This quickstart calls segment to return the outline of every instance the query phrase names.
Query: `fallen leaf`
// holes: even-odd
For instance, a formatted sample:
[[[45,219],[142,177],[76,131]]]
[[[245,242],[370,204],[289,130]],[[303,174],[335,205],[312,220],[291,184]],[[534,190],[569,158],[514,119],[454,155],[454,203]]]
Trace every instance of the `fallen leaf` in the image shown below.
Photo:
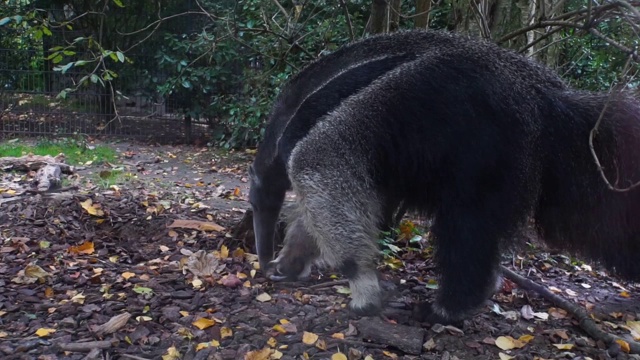
[[[95,250],[94,247],[94,243],[89,241],[87,241],[77,246],[73,246],[69,247],[68,252],[72,254],[93,254]]]
[[[269,294],[265,293],[262,293],[256,297],[256,301],[257,300],[261,302],[267,302],[271,300],[272,298]]]
[[[206,318],[200,318],[195,321],[192,324],[201,330],[208,328],[216,324],[216,322],[217,321]]]
[[[340,353],[335,353],[331,356],[331,360],[346,360],[348,359],[346,355],[342,353],[338,352]]]
[[[166,354],[162,356],[162,360],[179,360],[181,357],[181,355],[177,348],[173,346],[169,348],[168,348]]]
[[[121,276],[126,280],[128,280],[130,278],[135,276],[137,274],[130,272],[124,272]]]
[[[204,231],[212,231],[221,232],[225,230],[225,228],[213,222],[209,222],[194,220],[182,220],[178,219],[168,226],[168,228],[186,228]]]
[[[227,327],[222,327],[220,330],[220,335],[222,339],[233,336],[233,330]]]
[[[552,344],[552,345],[561,350],[571,350],[574,346],[574,344]]]
[[[504,350],[508,350],[516,348],[521,348],[525,346],[526,344],[525,342],[512,338],[514,337],[508,336],[499,336],[495,341],[495,345],[501,349]]]
[[[640,321],[627,321],[626,323],[626,327],[630,332],[634,340],[640,340]]]
[[[104,215],[104,213],[101,209],[99,204],[93,204],[93,202],[91,198],[89,198],[83,202],[80,203],[81,207],[90,214],[90,215],[99,217]]]
[[[47,328],[38,328],[40,329],[36,330],[35,334],[40,337],[46,337],[53,333],[57,332],[56,331],[55,329]]]
[[[616,339],[615,342],[619,344],[623,352],[628,353],[630,352],[630,347],[629,343],[621,339]]]
[[[272,349],[265,347],[264,349],[249,352],[245,355],[244,360],[268,360],[272,352]]]
[[[317,334],[305,331],[304,333],[303,331],[303,336],[302,340],[304,344],[309,345],[313,345],[318,339],[319,338]]]
[[[500,360],[508,360],[515,359],[515,357],[513,356],[508,355],[501,352],[500,351],[499,356]]]

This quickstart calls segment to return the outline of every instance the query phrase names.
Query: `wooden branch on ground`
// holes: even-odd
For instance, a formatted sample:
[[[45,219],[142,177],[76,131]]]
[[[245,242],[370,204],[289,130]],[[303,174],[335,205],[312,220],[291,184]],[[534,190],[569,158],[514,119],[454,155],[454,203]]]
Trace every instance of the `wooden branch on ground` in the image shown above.
[[[17,157],[0,157],[0,169],[4,170],[31,171],[36,171],[45,166],[50,165],[59,167],[61,172],[67,174],[73,174],[75,169],[71,166],[64,163],[64,155],[60,154],[54,157],[48,155],[44,156],[30,154],[25,156]]]
[[[569,312],[578,320],[581,328],[589,335],[596,340],[601,340],[609,347],[618,340],[624,341],[629,344],[630,353],[636,354],[640,354],[640,343],[631,340],[627,340],[601,330],[595,322],[589,315],[585,309],[553,293],[544,287],[518,274],[503,266],[502,271],[505,277],[512,281],[525,290],[533,291],[541,295],[542,297]]]

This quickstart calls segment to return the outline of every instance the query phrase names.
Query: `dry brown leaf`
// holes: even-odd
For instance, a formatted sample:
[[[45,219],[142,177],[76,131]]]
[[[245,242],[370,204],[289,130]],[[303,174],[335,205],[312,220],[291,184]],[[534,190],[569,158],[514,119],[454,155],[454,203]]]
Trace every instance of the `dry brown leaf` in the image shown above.
[[[264,349],[249,352],[245,355],[244,360],[268,360],[272,352],[272,349],[265,347]]]
[[[73,246],[69,247],[68,252],[71,254],[93,254],[95,250],[94,247],[94,243],[89,241],[87,241],[77,246]]]
[[[212,231],[221,232],[225,230],[225,228],[213,222],[200,221],[196,220],[182,220],[178,219],[168,226],[168,228],[185,228],[198,230],[205,231]]]
[[[126,325],[131,316],[131,314],[127,312],[114,316],[107,322],[99,326],[95,326],[92,328],[93,332],[100,336],[100,335],[104,335],[114,333]]]
[[[192,324],[197,327],[201,330],[205,329],[212,326],[216,324],[216,321],[211,319],[205,318],[200,318],[195,321]]]

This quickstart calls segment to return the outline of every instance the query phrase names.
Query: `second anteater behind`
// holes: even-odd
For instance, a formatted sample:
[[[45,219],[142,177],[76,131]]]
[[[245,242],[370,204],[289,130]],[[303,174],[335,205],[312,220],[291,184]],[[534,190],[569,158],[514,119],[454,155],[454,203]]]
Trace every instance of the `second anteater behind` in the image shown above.
[[[640,180],[640,105],[629,97],[571,90],[554,72],[519,55],[492,44],[442,32],[416,31],[374,37],[349,46],[312,64],[284,89],[274,113],[291,99],[297,105],[282,118],[272,118],[266,132],[278,134],[261,145],[253,168],[265,167],[260,153],[272,151],[267,158],[278,158],[287,169],[279,171],[280,181],[296,193],[297,213],[289,227],[284,246],[277,259],[265,266],[275,279],[303,276],[312,262],[339,268],[349,279],[352,295],[350,306],[357,314],[374,314],[382,308],[382,298],[376,270],[377,238],[382,218],[399,202],[434,219],[431,230],[436,249],[435,256],[441,283],[434,303],[418,306],[423,321],[450,323],[469,316],[494,290],[499,270],[499,252],[532,217],[543,239],[554,246],[576,252],[600,262],[624,278],[640,280],[640,190],[617,192],[608,189],[590,152],[589,135],[601,115],[602,120],[593,145],[607,176],[621,188]],[[407,53],[417,53],[392,65],[337,99],[338,103],[319,110],[295,97],[301,94],[305,99],[323,89],[323,70],[363,42],[373,54],[381,44],[393,43],[394,38],[417,38],[426,46],[418,53],[411,51],[412,42],[406,41]],[[264,178],[251,172],[251,201],[260,199]],[[270,246],[269,231],[254,223],[256,238],[258,248],[266,241]],[[300,129],[294,136],[286,136],[288,129]],[[340,82],[349,83],[348,71]]]

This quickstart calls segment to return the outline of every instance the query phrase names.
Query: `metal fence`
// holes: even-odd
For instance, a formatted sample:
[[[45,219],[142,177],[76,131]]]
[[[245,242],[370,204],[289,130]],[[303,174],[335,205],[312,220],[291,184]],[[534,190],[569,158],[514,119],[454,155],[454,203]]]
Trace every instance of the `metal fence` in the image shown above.
[[[86,73],[73,71],[63,74],[59,72],[45,69],[41,56],[34,50],[25,50],[22,58],[30,59],[32,64],[27,68],[22,64],[17,64],[8,59],[8,54],[15,54],[16,50],[0,49],[0,133],[5,137],[85,134],[96,136],[100,135],[126,137],[147,138],[162,142],[189,142],[193,139],[205,136],[207,132],[207,124],[196,120],[185,119],[184,110],[170,98],[166,99],[157,95],[153,86],[141,87],[126,92],[99,85],[82,87],[63,98],[58,96],[63,89],[74,86]]]
[[[126,72],[126,81],[121,79],[112,82],[113,87],[94,84],[79,87],[64,98],[58,96],[63,89],[75,87],[90,69],[82,67],[72,68],[66,73],[54,70],[54,64],[46,60],[49,49],[58,44],[51,43],[56,37],[60,41],[76,34],[66,34],[36,41],[24,39],[14,42],[20,44],[14,48],[0,48],[0,137],[68,135],[79,134],[98,136],[108,136],[146,138],[161,142],[190,142],[208,137],[209,127],[207,122],[185,116],[188,105],[181,104],[179,99],[163,97],[158,94],[156,86],[149,78],[163,76],[154,72],[153,59],[153,54],[127,55],[138,66],[129,66],[119,69]],[[0,29],[0,37],[14,36],[7,30]],[[76,59],[82,59],[82,54],[75,54]]]

